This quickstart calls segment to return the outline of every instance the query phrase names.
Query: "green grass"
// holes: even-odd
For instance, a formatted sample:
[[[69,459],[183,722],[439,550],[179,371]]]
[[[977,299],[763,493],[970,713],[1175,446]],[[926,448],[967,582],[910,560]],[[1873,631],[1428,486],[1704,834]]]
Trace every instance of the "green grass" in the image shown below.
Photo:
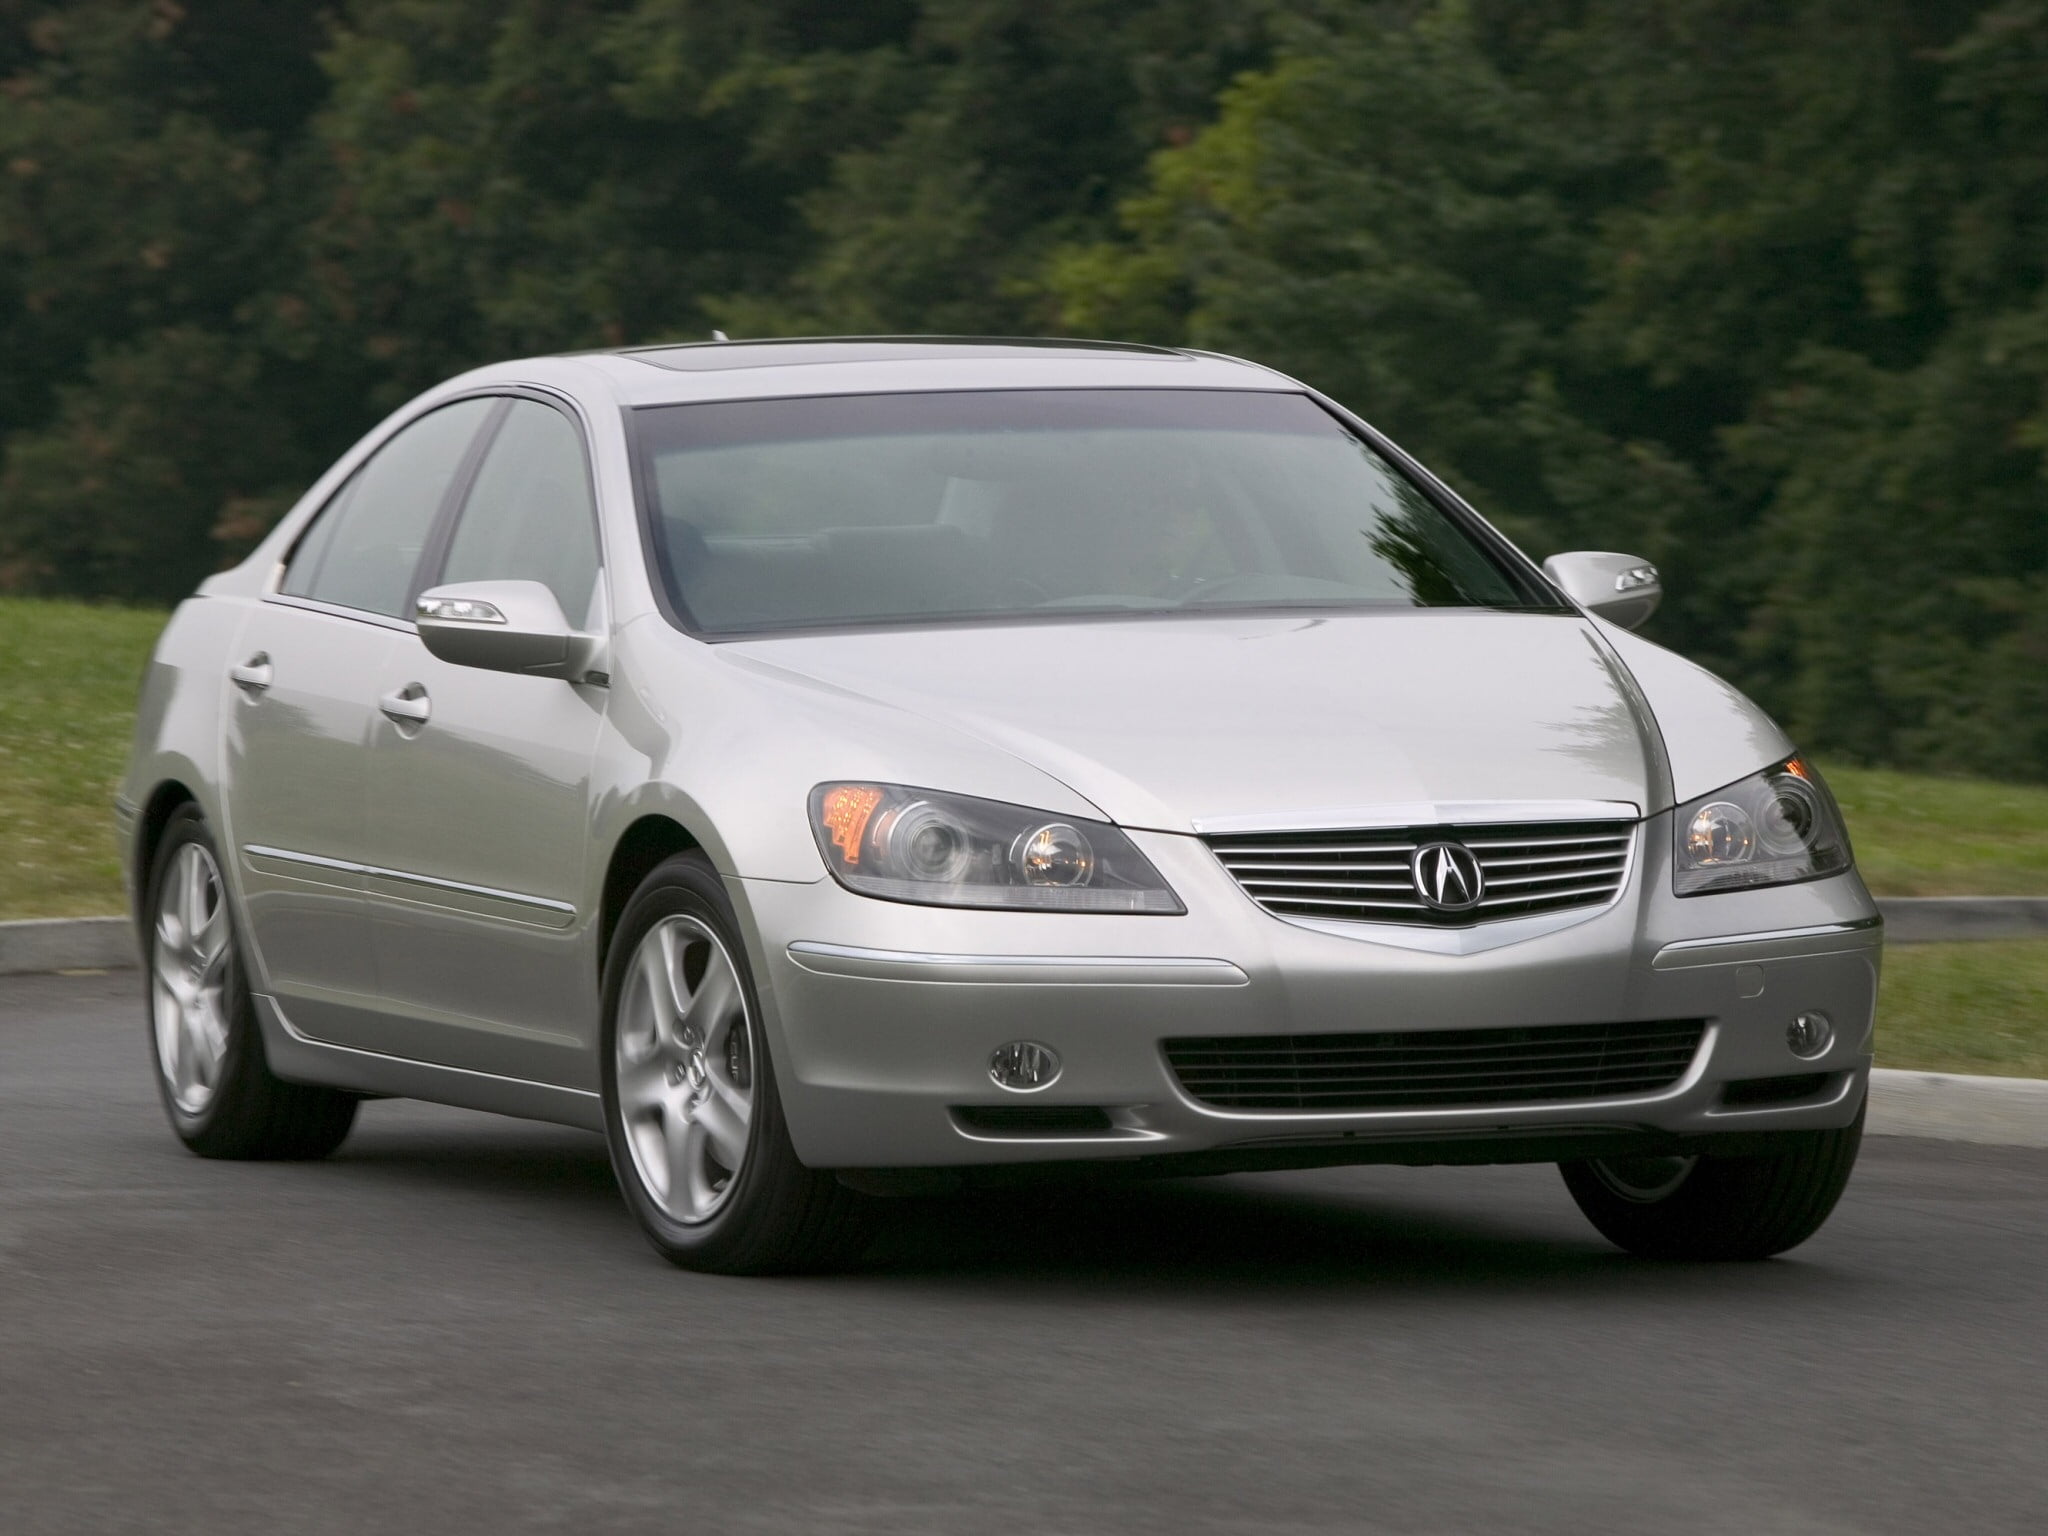
[[[127,755],[135,700],[148,655],[167,615],[158,611],[0,598],[0,919],[116,913],[121,909],[121,886],[111,819],[112,797]]]
[[[1875,1050],[1880,1064],[1887,1067],[1996,1075],[2048,1077],[2048,940],[1894,946],[1884,953]]]
[[[2048,788],[1879,770],[1831,767],[1823,760],[1820,766],[1843,807],[1859,867],[1869,887],[1879,895],[2048,895]]]

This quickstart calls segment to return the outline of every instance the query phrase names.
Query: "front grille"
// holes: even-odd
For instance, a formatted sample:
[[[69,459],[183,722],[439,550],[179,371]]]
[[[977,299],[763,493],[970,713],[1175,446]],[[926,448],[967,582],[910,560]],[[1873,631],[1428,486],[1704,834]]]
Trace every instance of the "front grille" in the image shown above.
[[[1629,822],[1599,821],[1341,831],[1247,833],[1209,836],[1205,842],[1252,899],[1275,916],[1452,927],[1606,903],[1616,896],[1625,880],[1635,827]],[[1439,912],[1424,903],[1410,870],[1415,850],[1433,842],[1458,842],[1477,856],[1483,875],[1483,896],[1476,910]]]
[[[1202,1103],[1229,1109],[1322,1112],[1475,1106],[1633,1096],[1667,1089],[1685,1073],[1699,1048],[1705,1021],[1689,1020],[1410,1032],[1178,1038],[1162,1042],[1169,1063],[1184,1091]]]

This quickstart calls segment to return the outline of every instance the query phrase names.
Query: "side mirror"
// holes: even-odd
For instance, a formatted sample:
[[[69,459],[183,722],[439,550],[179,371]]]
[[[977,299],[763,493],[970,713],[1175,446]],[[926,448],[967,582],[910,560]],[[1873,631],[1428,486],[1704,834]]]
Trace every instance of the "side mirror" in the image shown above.
[[[1662,596],[1661,581],[1656,567],[1634,556],[1617,552],[1579,552],[1556,554],[1543,561],[1543,572],[1573,600],[1596,616],[1630,630],[1644,623],[1658,607]]]
[[[552,591],[544,584],[526,579],[448,584],[421,593],[414,613],[421,640],[434,656],[455,665],[581,682],[589,677],[599,640],[573,631]]]

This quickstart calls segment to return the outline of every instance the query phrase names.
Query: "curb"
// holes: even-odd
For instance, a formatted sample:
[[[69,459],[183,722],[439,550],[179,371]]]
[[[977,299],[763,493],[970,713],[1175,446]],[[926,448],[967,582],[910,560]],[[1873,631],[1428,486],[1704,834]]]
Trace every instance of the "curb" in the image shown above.
[[[1912,1137],[1994,1145],[2048,1148],[2048,1080],[1882,1069],[1873,1069],[1865,1131],[1873,1135]]]
[[[129,918],[101,917],[0,922],[0,975],[78,969],[108,969],[134,967],[138,962],[135,934]]]
[[[1963,897],[1880,898],[1877,903],[1885,919],[1886,944],[2038,938],[2048,938],[2048,897]]]

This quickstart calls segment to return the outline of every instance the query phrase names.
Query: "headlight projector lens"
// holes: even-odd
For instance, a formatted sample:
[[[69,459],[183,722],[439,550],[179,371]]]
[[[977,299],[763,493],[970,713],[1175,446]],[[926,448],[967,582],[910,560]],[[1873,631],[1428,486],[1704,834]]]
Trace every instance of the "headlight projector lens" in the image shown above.
[[[1687,844],[1695,863],[1702,866],[1726,865],[1747,862],[1754,854],[1756,840],[1753,819],[1741,806],[1721,800],[1704,806],[1693,815],[1687,833]]]
[[[878,820],[874,840],[887,857],[894,859],[911,878],[940,883],[958,881],[967,873],[971,860],[966,831],[928,802],[917,801]]]
[[[1066,887],[1086,884],[1094,870],[1094,851],[1085,836],[1072,825],[1052,822],[1020,836],[1012,851],[1012,863],[1027,885]]]
[[[1803,1059],[1814,1059],[1824,1054],[1832,1043],[1833,1031],[1831,1022],[1825,1014],[1817,1011],[1808,1011],[1798,1015],[1787,1028],[1786,1036],[1788,1047],[1794,1055]]]

